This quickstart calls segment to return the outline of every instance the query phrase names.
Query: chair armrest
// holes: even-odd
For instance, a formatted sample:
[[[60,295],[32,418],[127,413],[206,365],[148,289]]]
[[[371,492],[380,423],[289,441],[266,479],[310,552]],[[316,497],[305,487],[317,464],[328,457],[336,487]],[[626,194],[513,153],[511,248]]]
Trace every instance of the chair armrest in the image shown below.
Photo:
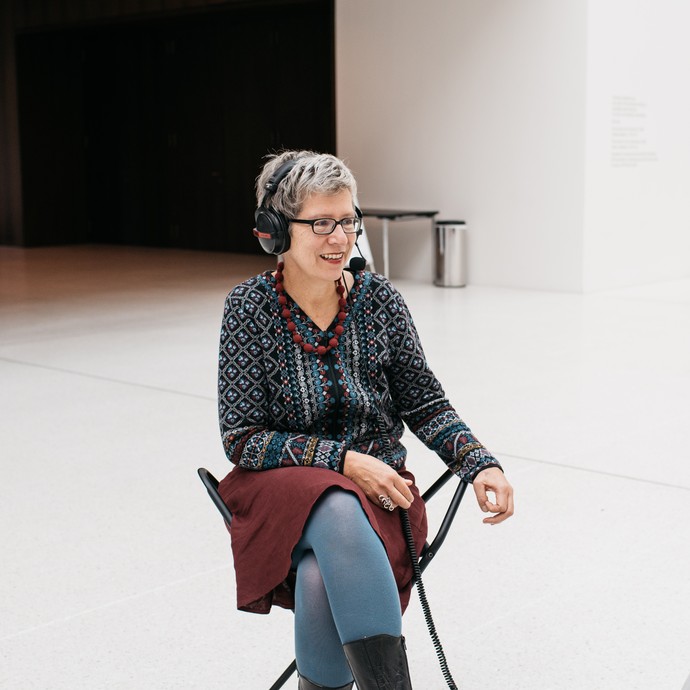
[[[443,543],[447,535],[464,495],[468,485],[466,481],[460,480],[436,535],[430,544],[427,543],[423,549],[419,559],[420,572],[423,572],[430,562],[436,555]],[[449,469],[425,493],[423,498],[429,498],[435,494],[453,475]]]

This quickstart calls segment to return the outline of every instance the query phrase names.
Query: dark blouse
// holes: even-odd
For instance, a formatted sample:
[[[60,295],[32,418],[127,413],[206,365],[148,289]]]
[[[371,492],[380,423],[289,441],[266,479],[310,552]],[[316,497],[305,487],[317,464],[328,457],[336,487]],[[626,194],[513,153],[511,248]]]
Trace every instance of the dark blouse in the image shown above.
[[[482,468],[501,465],[476,439],[448,401],[441,386],[427,364],[416,329],[403,298],[385,277],[359,271],[349,297],[351,303],[337,347],[322,356],[306,352],[294,342],[281,313],[273,276],[268,271],[235,287],[226,299],[219,354],[219,416],[222,439],[228,460],[246,469],[262,470],[295,465],[308,465],[341,471],[347,449],[375,456],[398,470],[404,466],[407,452],[401,442],[405,423],[425,445],[437,453],[458,476],[471,481]],[[313,343],[333,337],[333,331],[323,332],[288,297],[292,318],[305,341]]]

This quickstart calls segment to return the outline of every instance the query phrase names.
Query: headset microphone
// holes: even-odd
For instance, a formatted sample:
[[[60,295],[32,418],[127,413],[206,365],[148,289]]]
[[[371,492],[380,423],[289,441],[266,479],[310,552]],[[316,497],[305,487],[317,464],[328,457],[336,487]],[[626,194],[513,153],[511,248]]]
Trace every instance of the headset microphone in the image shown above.
[[[353,275],[365,269],[366,265],[366,260],[362,255],[361,251],[356,241],[354,246],[355,246],[360,255],[359,257],[351,257],[348,265],[347,270],[353,274]],[[352,306],[352,295],[348,292],[347,298]]]
[[[364,230],[363,218],[363,214],[359,207],[355,206],[355,211],[357,216],[360,220],[360,227],[357,233],[354,245],[360,256],[358,257],[351,257],[348,267],[348,270],[354,273],[364,270],[366,267],[367,262],[363,255],[361,250],[358,244],[358,240]]]
[[[348,267],[350,271],[357,272],[363,270],[366,266],[366,259],[362,256],[358,257],[351,257]],[[356,245],[358,250],[359,252],[359,247]]]

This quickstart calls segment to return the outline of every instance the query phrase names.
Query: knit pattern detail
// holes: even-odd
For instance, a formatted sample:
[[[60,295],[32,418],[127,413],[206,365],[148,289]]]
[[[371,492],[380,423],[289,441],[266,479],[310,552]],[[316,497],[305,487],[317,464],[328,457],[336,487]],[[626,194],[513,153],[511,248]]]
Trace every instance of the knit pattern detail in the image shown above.
[[[345,452],[350,449],[377,457],[398,470],[404,467],[407,453],[401,442],[405,424],[459,476],[470,481],[487,466],[500,466],[494,457],[481,445],[450,404],[426,360],[412,317],[400,293],[381,275],[361,272],[350,296],[352,301],[337,348],[322,357],[306,352],[294,342],[281,315],[273,278],[269,272],[249,279],[232,290],[226,300],[220,340],[218,388],[219,417],[222,440],[227,457],[232,463],[255,471],[295,465],[313,466],[340,471]],[[295,323],[306,341],[331,338],[337,320],[323,333],[295,303],[289,304]]]

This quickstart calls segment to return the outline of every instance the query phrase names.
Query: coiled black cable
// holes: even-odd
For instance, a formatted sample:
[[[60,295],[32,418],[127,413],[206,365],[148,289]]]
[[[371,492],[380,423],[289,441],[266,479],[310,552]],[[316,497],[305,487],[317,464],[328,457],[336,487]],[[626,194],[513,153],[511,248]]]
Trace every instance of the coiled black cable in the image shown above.
[[[434,646],[441,670],[449,688],[452,690],[459,690],[450,672],[442,646],[436,630],[421,577],[421,571],[407,510],[400,508],[399,509],[403,533],[405,538],[410,556],[421,606],[431,639]]]

